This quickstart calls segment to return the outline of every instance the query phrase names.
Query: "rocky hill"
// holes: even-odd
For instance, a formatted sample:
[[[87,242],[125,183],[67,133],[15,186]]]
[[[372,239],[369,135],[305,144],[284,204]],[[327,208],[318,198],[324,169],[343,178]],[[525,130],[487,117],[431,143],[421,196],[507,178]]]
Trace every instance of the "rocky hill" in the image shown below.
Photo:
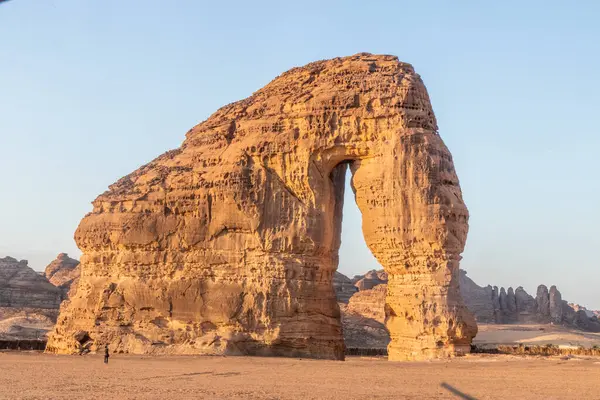
[[[26,260],[18,261],[11,257],[0,258],[0,307],[12,307],[14,308],[25,307],[47,309],[58,309],[61,302],[61,293],[59,289],[48,281],[45,277],[39,274],[29,267]]]
[[[600,322],[595,315],[586,313],[585,309],[579,306],[575,309],[567,301],[563,300],[560,292],[555,285],[549,289],[543,284],[538,286],[535,298],[527,293],[523,288],[519,287],[515,290],[510,286],[507,291],[503,287],[499,290],[497,286],[480,287],[468,277],[466,271],[460,270],[460,287],[463,298],[467,306],[475,315],[478,322],[503,324],[518,323],[550,323],[571,326],[579,329],[596,332],[600,332]]]
[[[79,262],[62,253],[57,258],[49,264],[44,273],[37,272],[30,268],[26,260],[19,261],[11,257],[0,258],[0,339],[9,340],[36,339],[43,338],[54,326],[57,319],[61,302],[67,297],[71,287],[75,287],[79,274]]]
[[[44,277],[29,267],[26,260],[19,261],[11,257],[0,258],[0,339],[29,339],[44,336],[55,324],[62,297],[61,290],[52,284]]]
[[[567,304],[577,312],[581,310],[583,310],[589,318],[591,318],[595,316],[599,318],[600,318],[600,310],[591,310],[585,307],[578,304],[573,303],[569,303]]]

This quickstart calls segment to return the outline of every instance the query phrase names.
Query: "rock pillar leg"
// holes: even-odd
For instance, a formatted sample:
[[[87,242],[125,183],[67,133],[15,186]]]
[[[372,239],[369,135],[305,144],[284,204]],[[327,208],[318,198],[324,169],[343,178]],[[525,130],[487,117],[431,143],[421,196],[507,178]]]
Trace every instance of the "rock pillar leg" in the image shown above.
[[[442,260],[436,262],[435,267],[430,264],[420,272],[399,271],[399,273],[389,274],[388,291],[386,299],[386,325],[390,333],[391,341],[388,347],[389,360],[416,360],[447,357],[469,353],[471,340],[476,333],[475,321],[464,305],[460,297],[458,285],[458,260]],[[424,263],[433,258],[430,256],[421,259]],[[414,266],[416,270],[422,266]]]
[[[359,208],[363,215],[363,231],[367,245],[388,273],[389,278],[386,305],[386,322],[391,338],[388,350],[390,360],[415,360],[460,355],[470,351],[470,344],[477,331],[475,320],[463,303],[459,290],[459,260],[465,244],[468,228],[468,212],[464,203],[450,154],[439,136],[433,132],[421,130],[410,130],[389,144],[381,157],[358,160],[352,164],[353,177],[352,182]]]

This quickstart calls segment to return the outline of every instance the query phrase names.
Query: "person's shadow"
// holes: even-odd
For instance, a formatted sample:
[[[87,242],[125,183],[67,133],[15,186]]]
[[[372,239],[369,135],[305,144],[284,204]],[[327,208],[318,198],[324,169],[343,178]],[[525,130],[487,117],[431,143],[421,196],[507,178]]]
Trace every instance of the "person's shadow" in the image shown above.
[[[474,397],[470,396],[465,393],[462,392],[445,382],[444,382],[440,384],[442,385],[441,386],[460,398],[467,400],[478,400]]]

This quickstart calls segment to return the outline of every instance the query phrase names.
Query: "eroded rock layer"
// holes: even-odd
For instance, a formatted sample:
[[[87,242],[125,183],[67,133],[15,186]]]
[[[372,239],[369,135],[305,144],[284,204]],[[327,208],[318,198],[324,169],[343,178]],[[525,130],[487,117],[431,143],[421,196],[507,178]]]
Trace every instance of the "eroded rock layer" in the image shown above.
[[[363,233],[367,244],[387,273],[386,323],[391,335],[389,359],[420,359],[468,352],[477,326],[463,303],[458,289],[458,266],[468,230],[468,217],[451,157],[440,136],[425,86],[412,67],[393,56],[358,55],[321,61],[287,71],[247,99],[222,107],[207,120],[189,131],[181,148],[166,153],[117,182],[93,202],[93,211],[83,219],[74,237],[83,253],[77,293],[63,304],[59,321],[48,343],[49,352],[76,353],[83,338],[92,340],[96,346],[107,344],[116,351],[139,353],[202,353],[276,355],[343,359],[344,351],[339,309],[331,281],[338,263],[344,179],[348,164],[352,173],[352,186],[363,217]]]

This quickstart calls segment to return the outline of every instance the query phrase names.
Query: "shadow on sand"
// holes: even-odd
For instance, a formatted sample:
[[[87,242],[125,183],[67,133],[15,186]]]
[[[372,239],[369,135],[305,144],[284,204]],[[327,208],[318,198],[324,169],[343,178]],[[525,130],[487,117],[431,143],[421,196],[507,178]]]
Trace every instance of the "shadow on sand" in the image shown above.
[[[453,387],[447,383],[443,382],[440,386],[446,389],[456,396],[463,399],[468,400],[476,400],[476,398],[468,395],[464,393]]]

